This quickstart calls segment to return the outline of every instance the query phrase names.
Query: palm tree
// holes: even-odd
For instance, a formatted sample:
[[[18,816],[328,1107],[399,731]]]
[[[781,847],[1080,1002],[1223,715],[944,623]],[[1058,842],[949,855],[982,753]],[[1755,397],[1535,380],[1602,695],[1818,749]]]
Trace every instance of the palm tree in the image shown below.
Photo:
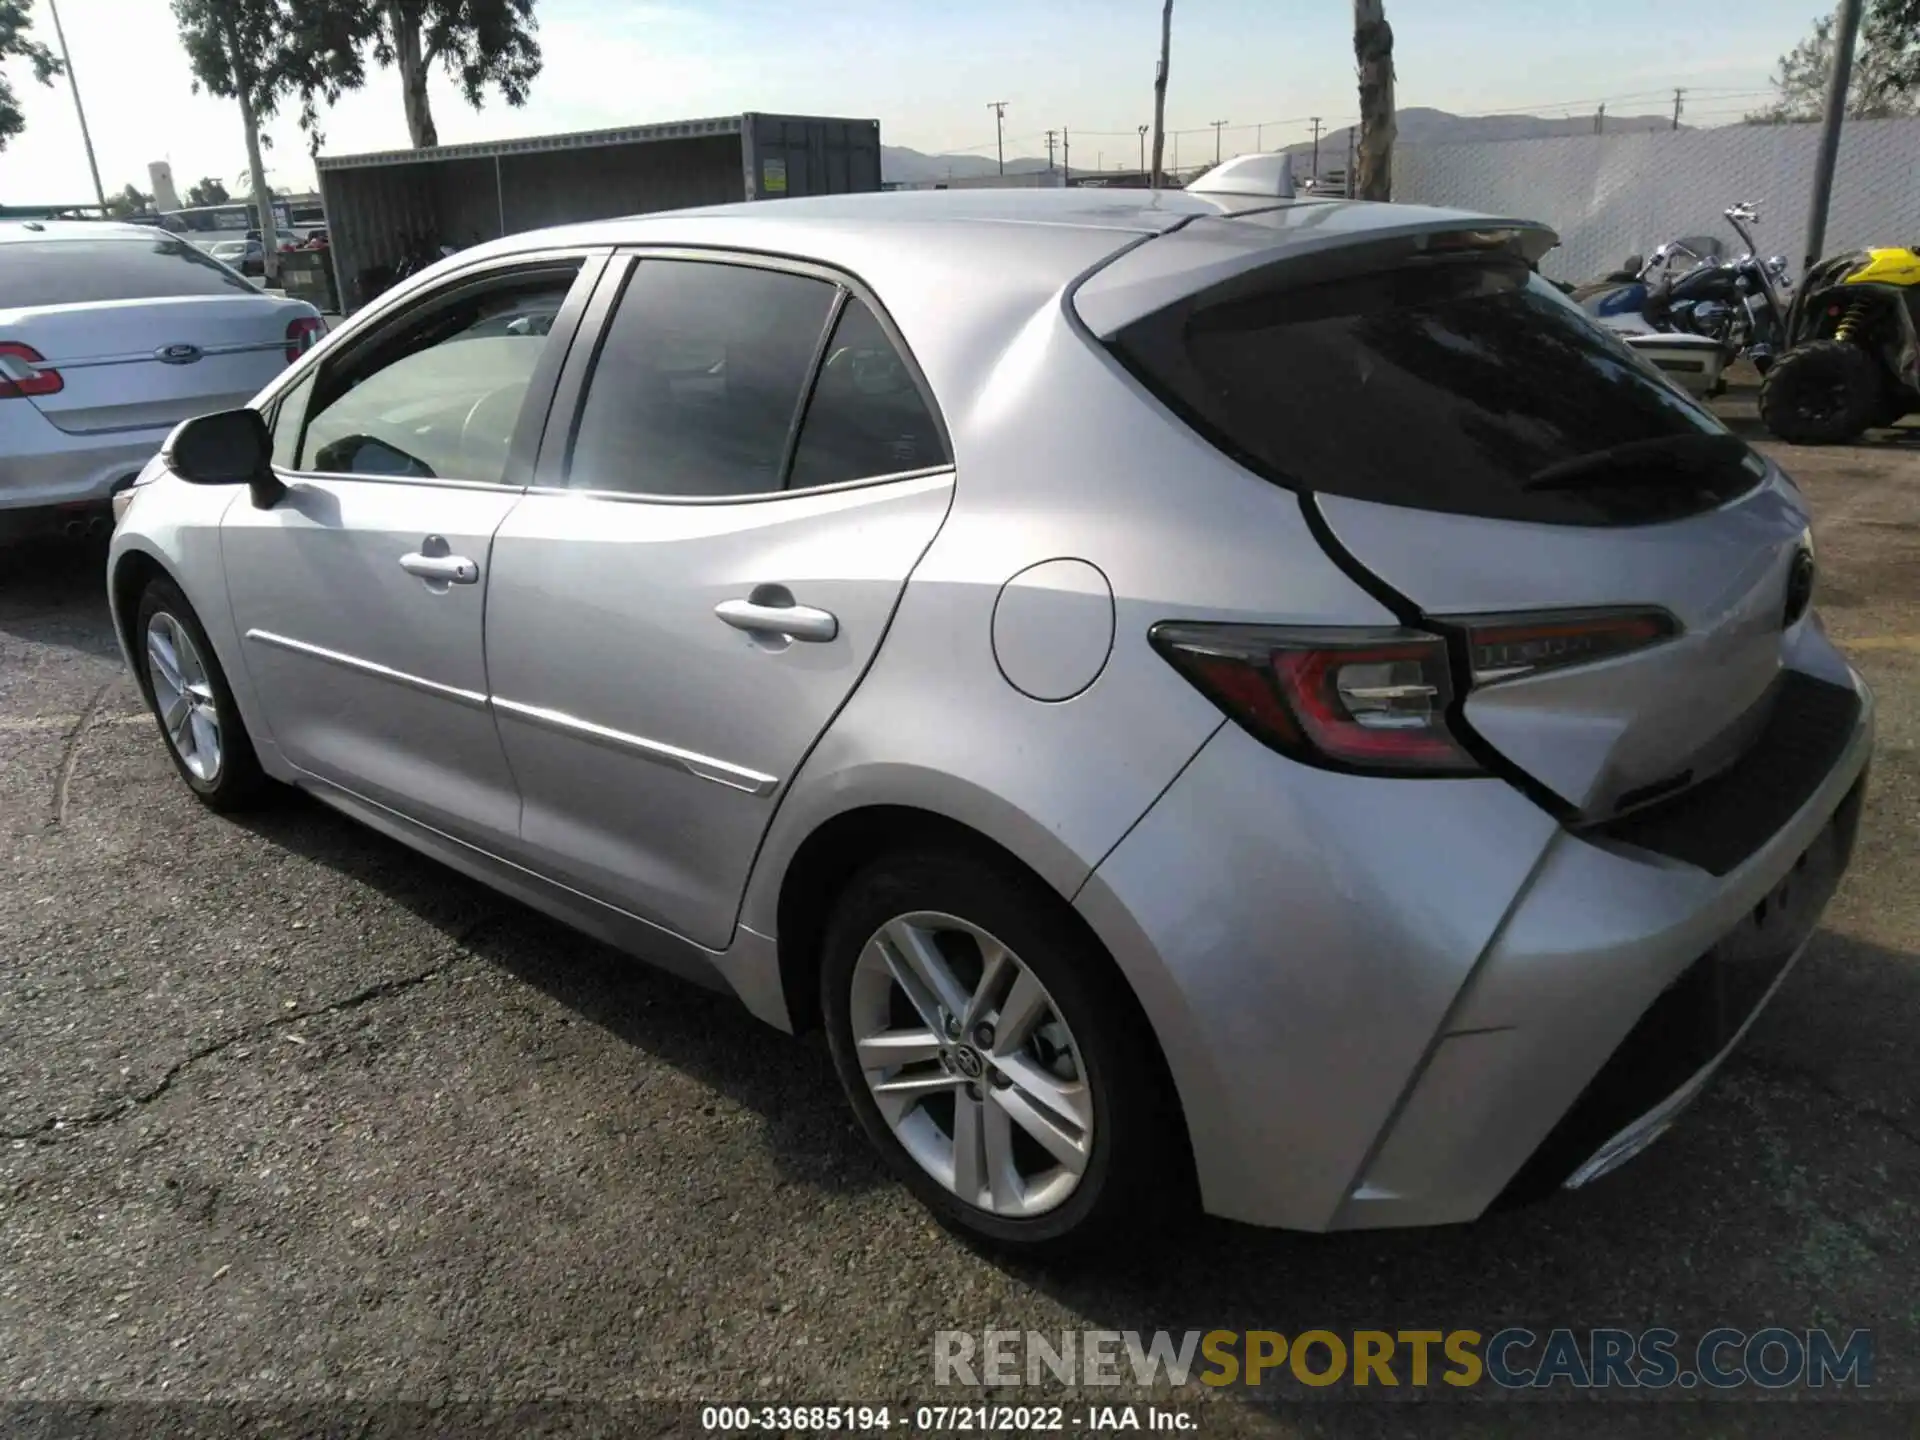
[[[1384,201],[1392,198],[1392,148],[1396,136],[1392,29],[1385,18],[1383,0],[1354,0],[1354,44],[1358,73],[1360,120],[1357,153],[1357,185],[1349,191],[1361,199]]]

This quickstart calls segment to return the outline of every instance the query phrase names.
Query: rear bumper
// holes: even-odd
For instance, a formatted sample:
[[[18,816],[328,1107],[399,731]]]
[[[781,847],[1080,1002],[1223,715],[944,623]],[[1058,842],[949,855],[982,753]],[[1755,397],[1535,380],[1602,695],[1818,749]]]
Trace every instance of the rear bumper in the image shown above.
[[[33,440],[7,455],[0,467],[0,512],[96,502],[105,505],[118,482],[132,479],[158,451],[170,432],[170,426],[100,435],[69,435],[35,416]]]
[[[1152,1016],[1179,1087],[1208,1210],[1247,1222],[1314,1230],[1445,1223],[1474,1219],[1499,1200],[1594,1176],[1650,1141],[1702,1084],[1796,958],[1847,863],[1872,736],[1872,699],[1820,639],[1814,665],[1853,697],[1833,751],[1768,837],[1720,873],[1607,835],[1567,833],[1499,782],[1372,780],[1294,768],[1226,726],[1085,886],[1076,904],[1106,941]]]

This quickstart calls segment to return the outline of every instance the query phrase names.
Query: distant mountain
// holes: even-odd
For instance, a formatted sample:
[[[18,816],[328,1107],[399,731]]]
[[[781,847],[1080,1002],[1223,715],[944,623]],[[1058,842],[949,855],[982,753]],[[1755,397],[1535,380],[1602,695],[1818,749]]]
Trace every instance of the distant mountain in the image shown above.
[[[1532,139],[1595,134],[1595,116],[1550,117],[1511,115],[1464,116],[1426,107],[1410,107],[1396,112],[1397,142],[1412,145],[1439,145]],[[1603,133],[1614,134],[1670,129],[1673,121],[1667,115],[1608,115],[1604,118]],[[1318,143],[1322,170],[1343,170],[1352,126],[1324,132]],[[1309,156],[1315,148],[1311,140],[1287,145],[1286,153]]]
[[[1546,117],[1527,115],[1465,116],[1427,107],[1408,107],[1397,112],[1398,139],[1406,144],[1450,144],[1594,134],[1594,116]],[[993,175],[999,166],[993,154],[928,154],[904,147],[882,146],[882,179],[889,183],[913,183]],[[1605,134],[1670,129],[1669,115],[1605,116]],[[1349,127],[1325,132],[1319,143],[1322,170],[1344,169]],[[1047,168],[1045,157],[1008,157],[1006,173],[1029,173]],[[1286,153],[1310,155],[1314,147],[1310,140],[1284,146]]]
[[[885,183],[914,183],[983,177],[997,173],[999,166],[995,155],[961,154],[927,154],[909,148],[882,145],[882,178]],[[1043,157],[1008,157],[1005,168],[1007,173],[1018,174],[1046,170],[1048,161]]]

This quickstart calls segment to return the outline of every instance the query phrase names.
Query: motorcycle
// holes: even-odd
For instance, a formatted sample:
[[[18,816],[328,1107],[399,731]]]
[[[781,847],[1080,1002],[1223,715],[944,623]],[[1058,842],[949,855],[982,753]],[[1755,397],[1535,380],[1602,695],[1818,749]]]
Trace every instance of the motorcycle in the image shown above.
[[[1744,353],[1764,375],[1779,347],[1793,288],[1784,256],[1760,260],[1751,227],[1759,220],[1757,206],[1743,201],[1722,213],[1747,250],[1730,259],[1715,236],[1685,236],[1657,247],[1648,257],[1632,256],[1616,272],[1573,292],[1576,303],[1695,393],[1718,393],[1724,366]]]
[[[428,268],[442,259],[457,253],[460,247],[446,244],[431,236],[418,233],[405,241],[400,258],[395,264],[365,267],[356,273],[359,302],[364,304],[403,280]]]

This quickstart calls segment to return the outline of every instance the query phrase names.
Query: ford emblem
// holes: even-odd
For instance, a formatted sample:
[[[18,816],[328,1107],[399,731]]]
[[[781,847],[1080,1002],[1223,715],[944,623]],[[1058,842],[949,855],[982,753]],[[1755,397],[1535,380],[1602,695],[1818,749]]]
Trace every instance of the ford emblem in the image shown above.
[[[199,346],[191,344],[182,343],[163,346],[155,352],[155,357],[163,363],[178,365],[193,363],[202,358],[203,352]]]

